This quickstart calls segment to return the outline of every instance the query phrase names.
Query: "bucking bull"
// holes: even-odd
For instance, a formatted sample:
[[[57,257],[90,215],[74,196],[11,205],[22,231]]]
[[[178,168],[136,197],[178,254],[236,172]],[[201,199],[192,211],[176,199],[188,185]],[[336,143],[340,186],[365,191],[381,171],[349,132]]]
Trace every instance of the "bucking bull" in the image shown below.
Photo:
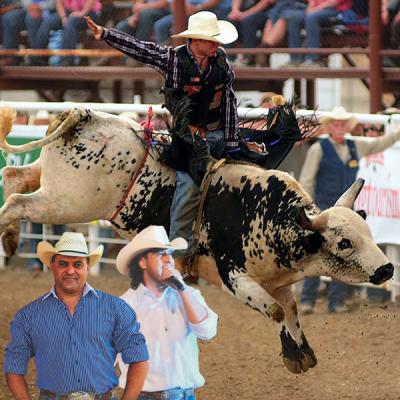
[[[393,266],[374,243],[363,215],[352,210],[353,203],[362,187],[362,181],[357,181],[337,202],[334,207],[321,212],[295,179],[283,172],[265,169],[251,164],[239,165],[227,163],[216,172],[212,179],[204,205],[199,242],[199,254],[215,258],[221,286],[240,300],[278,323],[284,364],[292,373],[299,373],[315,366],[318,361],[307,341],[300,324],[290,285],[307,277],[325,275],[347,283],[368,282],[379,285],[393,276]],[[128,239],[150,224],[169,226],[169,212],[175,184],[175,172],[158,160],[158,153],[153,147],[145,161],[145,139],[142,126],[130,119],[85,109],[77,108],[59,115],[49,128],[45,138],[20,146],[11,146],[6,141],[12,122],[12,111],[5,109],[1,112],[1,131],[0,148],[14,153],[42,147],[40,159],[29,165],[21,167],[6,167],[3,171],[6,202],[0,211],[0,228],[4,247],[9,254],[14,253],[18,240],[20,219],[25,219],[38,223],[55,224],[76,223],[109,218],[118,210],[112,222],[119,234]],[[132,177],[136,171],[135,183],[129,188]],[[198,271],[202,277],[202,263]]]

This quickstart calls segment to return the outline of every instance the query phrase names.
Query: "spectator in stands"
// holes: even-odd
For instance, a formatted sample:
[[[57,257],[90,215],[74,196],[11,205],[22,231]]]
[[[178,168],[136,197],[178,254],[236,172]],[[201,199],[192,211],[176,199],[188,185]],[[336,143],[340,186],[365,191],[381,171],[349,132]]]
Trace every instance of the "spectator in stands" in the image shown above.
[[[3,15],[8,12],[15,9],[18,5],[19,4],[15,1],[17,0],[3,0],[2,2],[1,0],[0,11],[0,43],[3,43],[3,34],[2,30],[3,22]]]
[[[153,31],[153,27],[156,21],[170,13],[169,8],[168,0],[137,0],[132,7],[132,15],[126,19],[120,22],[116,25],[116,29],[121,31],[130,35],[135,35],[138,39],[148,41],[150,38]]]
[[[275,2],[277,0],[257,0],[253,2],[242,0],[232,0],[232,9],[227,18],[233,23],[234,23],[240,33],[243,48],[256,48],[259,41],[257,37],[257,32],[262,30],[268,18],[268,12],[270,8]],[[245,55],[240,62],[246,65],[255,65],[255,56]]]
[[[31,48],[38,48],[35,46],[37,36],[43,24],[53,15],[55,15],[55,7],[54,0],[21,0],[21,8],[16,8],[7,12],[3,15],[2,24],[3,48],[6,49],[17,49],[19,45],[21,31],[27,30],[28,34],[28,43]],[[14,65],[18,64],[18,57],[7,57],[1,60],[1,65]]]
[[[348,189],[355,180],[358,170],[358,160],[367,155],[383,151],[400,139],[400,131],[380,137],[374,138],[358,137],[346,138],[346,134],[352,130],[357,122],[356,118],[342,107],[335,107],[331,113],[321,119],[323,131],[329,134],[329,138],[323,138],[309,147],[300,177],[300,182],[305,190],[314,198],[318,207],[322,210],[332,207],[344,191]],[[320,281],[319,277],[305,278],[300,304],[302,312],[306,314],[312,313],[315,304]],[[332,313],[346,311],[345,300],[347,289],[345,284],[333,280],[330,285],[328,296],[328,310]]]
[[[46,48],[48,44],[50,32],[55,30],[64,29],[61,49],[75,49],[79,40],[79,34],[86,29],[86,24],[83,18],[86,14],[96,21],[100,15],[101,8],[101,4],[100,0],[56,0],[56,7],[57,13],[50,15],[42,24],[37,34],[35,44],[35,48]],[[74,64],[74,56],[68,56],[61,59],[60,65],[65,66],[70,66]],[[35,63],[44,64],[46,59],[36,57]]]
[[[386,48],[396,49],[400,49],[400,0],[382,0],[384,5],[386,5],[387,15],[387,21],[386,28],[384,32],[384,44]],[[395,57],[383,56],[383,65],[386,67],[395,67],[400,65],[400,57]]]
[[[309,0],[306,8],[300,8],[292,9],[283,15],[288,24],[288,48],[320,48],[320,43],[321,29],[323,25],[328,23],[330,18],[334,17],[341,11],[346,10],[351,8],[351,0]],[[320,55],[312,54],[307,54],[302,64],[303,59],[301,55],[291,55],[288,66],[296,66],[300,64],[305,67],[321,66]],[[301,32],[304,27],[307,35],[304,44],[302,40]]]
[[[186,13],[187,17],[188,17],[200,11],[210,11],[217,15],[217,19],[226,19],[231,9],[231,0],[186,0]],[[160,19],[154,24],[155,37],[157,44],[167,44],[170,36],[172,32],[173,18],[170,10],[168,14]]]
[[[260,47],[268,48],[269,47],[276,47],[280,45],[285,38],[287,31],[287,19],[284,18],[284,15],[288,13],[292,9],[300,8],[304,9],[306,6],[306,1],[296,0],[277,0],[275,5],[270,9],[268,14],[269,18],[265,24],[261,41]]]

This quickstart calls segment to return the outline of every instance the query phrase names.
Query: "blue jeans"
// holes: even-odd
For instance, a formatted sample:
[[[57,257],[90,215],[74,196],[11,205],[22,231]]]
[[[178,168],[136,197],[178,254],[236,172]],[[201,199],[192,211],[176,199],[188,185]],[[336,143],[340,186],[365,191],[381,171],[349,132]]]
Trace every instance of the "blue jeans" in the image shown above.
[[[335,17],[338,13],[335,8],[330,7],[307,14],[305,8],[296,8],[290,9],[283,13],[281,17],[288,21],[288,48],[299,48],[303,47],[312,48],[319,48],[320,44],[321,26],[328,21],[330,17]],[[304,26],[306,33],[306,39],[304,47],[302,43],[301,31]],[[306,55],[306,59],[313,61],[320,59],[318,55],[312,54],[314,55]],[[297,61],[301,60],[301,55],[294,55],[290,57],[292,61]]]
[[[42,394],[41,394],[38,400],[54,400],[54,397],[50,397],[46,395]],[[113,396],[113,397],[110,398],[110,400],[118,400],[118,398]],[[61,398],[60,396],[59,398]],[[58,400],[57,398],[56,400]],[[140,400],[140,397],[139,398]]]
[[[190,396],[182,397],[182,395],[178,396],[172,397],[168,397],[168,400],[196,400],[196,399],[195,395]],[[154,397],[150,397],[145,395],[139,395],[138,400],[154,400]]]
[[[333,280],[332,280],[329,287],[328,298],[328,308],[329,312],[334,312],[335,308],[343,305],[346,297],[347,291],[347,284]],[[300,302],[302,304],[306,304],[314,306],[317,298],[318,289],[320,284],[320,277],[313,277],[311,278],[306,278],[304,281]]]
[[[17,9],[5,13],[2,17],[2,27],[3,49],[17,49],[19,44],[19,33],[25,29],[25,20],[27,13],[25,9]],[[16,62],[17,58],[13,57]]]
[[[166,400],[197,400],[193,389],[174,388],[166,390],[161,393],[161,399]],[[157,396],[152,395],[150,391],[147,395],[146,391],[139,394],[138,400],[154,400],[154,398],[160,398],[160,392],[157,392]]]
[[[286,10],[287,10],[294,5],[295,1],[293,0],[278,0],[272,7],[268,9],[268,17],[274,25],[281,17],[281,14]]]
[[[191,256],[194,252],[194,248],[193,225],[198,209],[200,198],[200,192],[199,188],[194,182],[189,173],[182,171],[176,171],[176,188],[170,211],[170,220],[171,220],[169,236],[170,241],[178,237],[182,237],[186,239],[188,243],[188,249],[175,252],[177,256]],[[223,131],[215,131],[211,132],[207,132],[206,141],[211,155],[216,158],[221,158],[225,147]]]
[[[63,28],[61,18],[55,13],[51,13],[48,17],[44,19],[35,37],[32,48],[47,48],[50,34],[51,31],[62,29],[64,30],[62,45],[61,49],[75,49],[79,39],[80,32],[86,29],[87,25],[83,17],[68,17],[67,22]],[[99,14],[90,11],[87,15],[91,17],[96,22]],[[72,66],[74,61],[74,57],[64,57],[63,59]]]
[[[123,20],[116,25],[116,29],[133,36],[134,35],[137,39],[147,41],[149,40],[152,33],[155,22],[168,14],[169,14],[169,9],[153,9],[152,8],[141,10],[139,19],[135,28],[132,28],[128,23],[128,19]]]
[[[243,19],[240,24],[240,27],[242,35],[242,47],[247,48],[256,48],[258,40],[257,37],[257,31],[262,30],[268,18],[268,14],[265,10],[264,12],[259,12],[251,15]]]

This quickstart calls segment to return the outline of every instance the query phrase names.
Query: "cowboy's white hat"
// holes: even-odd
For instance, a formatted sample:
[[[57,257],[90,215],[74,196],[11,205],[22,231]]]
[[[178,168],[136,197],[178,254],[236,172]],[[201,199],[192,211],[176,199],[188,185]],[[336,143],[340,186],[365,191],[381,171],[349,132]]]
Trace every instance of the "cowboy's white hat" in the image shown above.
[[[49,266],[53,255],[57,254],[74,257],[88,257],[88,262],[89,266],[95,265],[101,258],[103,251],[103,246],[101,245],[96,248],[93,252],[89,253],[86,241],[82,233],[74,232],[64,232],[59,241],[53,247],[50,243],[43,241],[38,244],[37,251],[38,257],[45,265]]]
[[[223,44],[233,43],[238,38],[238,34],[237,30],[233,24],[227,21],[217,20],[217,16],[213,13],[208,11],[202,11],[190,16],[188,22],[188,29],[180,33],[170,36],[173,38],[183,38],[200,39],[212,41]]]
[[[323,124],[327,124],[329,122],[333,120],[337,120],[348,121],[350,129],[354,128],[358,121],[357,120],[352,113],[350,113],[346,112],[345,108],[341,106],[336,106],[338,107],[334,107],[332,111],[328,114],[320,118],[320,122]]]
[[[117,257],[116,262],[116,266],[119,272],[124,275],[129,275],[129,269],[128,264],[134,257],[151,249],[166,249],[170,251],[186,249],[188,245],[186,240],[182,238],[177,238],[171,241],[169,239],[164,227],[160,226],[149,226],[137,234],[126,246],[122,248]]]

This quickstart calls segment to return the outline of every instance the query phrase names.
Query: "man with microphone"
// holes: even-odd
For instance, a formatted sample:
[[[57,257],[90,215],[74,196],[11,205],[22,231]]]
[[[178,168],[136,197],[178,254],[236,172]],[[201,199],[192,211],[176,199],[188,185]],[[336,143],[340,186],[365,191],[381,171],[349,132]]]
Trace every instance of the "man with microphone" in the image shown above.
[[[203,386],[205,381],[199,370],[198,348],[197,339],[209,340],[216,335],[218,317],[207,305],[199,290],[186,285],[178,271],[174,269],[173,251],[186,249],[187,243],[184,238],[176,238],[170,242],[165,229],[161,226],[149,226],[136,235],[118,254],[116,262],[117,269],[121,274],[131,276],[131,288],[121,296],[135,311],[141,326],[141,331],[145,335],[149,352],[149,371],[142,391],[137,400],[161,399],[178,400],[195,400],[194,389]],[[118,355],[117,359],[121,372],[119,386],[125,388],[128,367]]]

